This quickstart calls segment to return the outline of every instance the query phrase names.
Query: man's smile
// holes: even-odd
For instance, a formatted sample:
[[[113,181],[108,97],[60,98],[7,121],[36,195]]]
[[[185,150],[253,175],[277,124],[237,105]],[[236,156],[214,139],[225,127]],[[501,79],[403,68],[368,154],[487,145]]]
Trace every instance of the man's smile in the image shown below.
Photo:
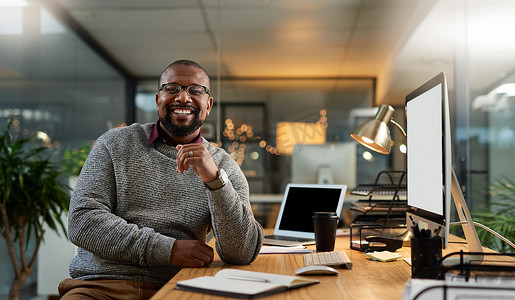
[[[171,114],[178,116],[178,117],[181,116],[198,115],[200,111],[198,107],[191,105],[184,106],[180,105],[169,105],[167,108],[168,113]]]
[[[193,114],[193,110],[188,109],[184,109],[176,108],[177,109],[173,109],[172,112],[179,115],[188,115]]]

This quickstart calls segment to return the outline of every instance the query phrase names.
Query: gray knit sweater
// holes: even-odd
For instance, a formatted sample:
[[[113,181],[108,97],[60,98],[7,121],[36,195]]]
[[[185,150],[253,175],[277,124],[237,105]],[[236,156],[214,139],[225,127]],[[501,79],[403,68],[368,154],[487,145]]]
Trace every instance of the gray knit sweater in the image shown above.
[[[79,249],[69,268],[71,277],[77,279],[122,279],[164,284],[179,271],[180,267],[170,264],[171,250],[176,239],[194,239],[205,242],[208,231],[213,230],[216,240],[216,250],[223,262],[230,264],[249,264],[257,257],[263,238],[263,229],[255,219],[250,206],[248,184],[238,165],[224,150],[213,146],[203,138],[202,143],[207,147],[217,166],[227,172],[230,182],[216,192],[208,190],[198,175],[190,169],[178,175],[176,160],[177,150],[158,139],[151,146],[147,146],[152,124],[146,123],[110,130],[98,138],[86,161],[71,199],[69,215],[69,238]]]

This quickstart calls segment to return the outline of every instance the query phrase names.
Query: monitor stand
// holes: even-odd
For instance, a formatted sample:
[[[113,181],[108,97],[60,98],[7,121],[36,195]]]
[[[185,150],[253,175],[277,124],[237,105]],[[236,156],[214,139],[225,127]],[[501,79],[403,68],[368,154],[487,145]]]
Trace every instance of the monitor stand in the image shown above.
[[[483,253],[483,249],[474,226],[471,215],[458,182],[457,177],[453,167],[452,172],[452,178],[451,193],[460,221],[456,224],[461,224],[468,246],[468,252]],[[475,255],[465,255],[463,263],[473,263],[477,264],[483,261],[483,255],[479,254]],[[449,257],[443,263],[447,266],[460,264],[460,258],[456,257]]]
[[[334,180],[332,172],[332,168],[331,170],[330,166],[321,166],[318,168],[317,177],[317,184],[334,184]]]

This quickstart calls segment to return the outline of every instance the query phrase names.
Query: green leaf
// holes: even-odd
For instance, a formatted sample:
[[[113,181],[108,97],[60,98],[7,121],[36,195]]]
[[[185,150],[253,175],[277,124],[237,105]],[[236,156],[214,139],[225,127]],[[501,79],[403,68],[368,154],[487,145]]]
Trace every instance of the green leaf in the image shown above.
[[[54,164],[49,158],[49,154],[47,149],[36,144],[37,141],[34,136],[28,137],[22,137],[10,134],[11,130],[12,120],[9,120],[8,124],[0,134],[0,198],[2,206],[7,211],[7,221],[9,225],[0,219],[0,231],[9,230],[15,242],[19,237],[17,231],[18,227],[25,230],[27,239],[33,234],[37,239],[41,236],[43,227],[45,223],[53,230],[57,231],[59,226],[64,233],[65,227],[61,220],[61,213],[66,212],[69,204],[68,188],[59,181],[63,175],[58,165]]]
[[[515,186],[513,182],[505,176],[503,179],[497,181],[490,186],[490,190],[492,193],[492,198],[486,210],[481,212],[473,212],[472,214],[474,221],[482,224],[497,232],[512,242],[515,241]],[[515,249],[514,249],[506,243],[489,232],[479,227],[477,231],[482,244],[494,250],[505,253],[515,253]]]

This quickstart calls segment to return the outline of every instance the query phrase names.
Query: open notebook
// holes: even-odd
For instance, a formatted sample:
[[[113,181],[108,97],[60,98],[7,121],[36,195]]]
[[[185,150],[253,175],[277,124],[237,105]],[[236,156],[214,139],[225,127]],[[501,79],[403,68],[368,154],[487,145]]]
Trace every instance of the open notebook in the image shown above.
[[[191,291],[216,295],[243,298],[258,298],[278,293],[292,289],[319,283],[319,281],[314,279],[303,277],[282,275],[269,273],[257,272],[235,269],[223,269],[214,276],[205,276],[177,282],[176,289]]]
[[[315,212],[336,212],[339,218],[342,209],[347,186],[343,185],[307,184],[296,184],[290,183],[286,187],[281,206],[275,226],[273,235],[266,235],[263,244],[267,245],[284,246],[307,245],[315,243],[314,234],[314,229],[312,217]]]

